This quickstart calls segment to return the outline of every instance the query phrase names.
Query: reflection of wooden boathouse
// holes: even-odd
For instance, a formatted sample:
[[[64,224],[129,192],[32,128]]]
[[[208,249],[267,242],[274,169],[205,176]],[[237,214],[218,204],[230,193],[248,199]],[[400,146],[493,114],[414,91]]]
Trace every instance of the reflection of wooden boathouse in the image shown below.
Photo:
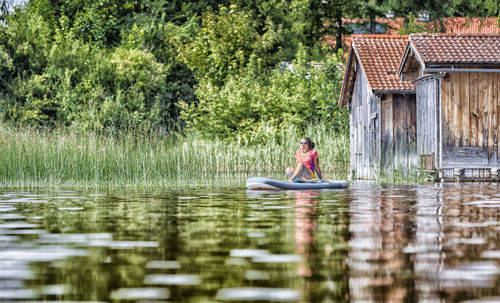
[[[351,167],[354,176],[364,178],[374,177],[370,172],[375,168],[396,164],[400,167],[415,168],[438,171],[443,179],[474,180],[500,180],[500,35],[413,34],[404,41],[406,49],[393,59],[388,52],[380,51],[375,44],[382,43],[388,48],[396,48],[394,41],[400,41],[401,37],[381,36],[363,36],[354,38],[351,46],[340,100],[341,104],[351,108]],[[359,51],[361,45],[370,40],[383,42],[371,43],[371,51]],[[397,69],[384,67],[392,60],[399,60]],[[385,83],[388,90],[377,90],[376,83]],[[369,66],[373,70],[368,70],[365,62],[376,62]],[[401,84],[394,84],[394,77]],[[354,64],[352,56],[357,56]]]

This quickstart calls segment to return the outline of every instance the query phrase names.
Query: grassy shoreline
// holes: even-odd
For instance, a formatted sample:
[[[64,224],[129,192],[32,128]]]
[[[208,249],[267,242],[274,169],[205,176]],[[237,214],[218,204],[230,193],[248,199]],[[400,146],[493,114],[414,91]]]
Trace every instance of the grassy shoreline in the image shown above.
[[[173,132],[167,135],[147,135],[131,132],[113,136],[90,133],[81,133],[65,129],[52,131],[21,128],[11,128],[0,124],[0,187],[8,188],[152,188],[197,187],[243,187],[246,177],[259,175],[284,179],[284,169],[295,162],[293,156],[302,135],[295,129],[288,129],[277,132],[270,131],[263,143],[250,145],[243,140],[229,142],[202,139],[193,133],[182,135]],[[329,179],[346,179],[349,168],[349,139],[347,135],[341,135],[330,132],[324,125],[320,124],[307,128],[304,133],[316,142],[322,169]]]

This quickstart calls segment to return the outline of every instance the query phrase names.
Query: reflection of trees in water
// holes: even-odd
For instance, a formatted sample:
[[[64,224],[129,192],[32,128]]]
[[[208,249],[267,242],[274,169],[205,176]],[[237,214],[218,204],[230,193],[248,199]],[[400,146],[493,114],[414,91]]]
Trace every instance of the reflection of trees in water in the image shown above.
[[[109,233],[112,240],[151,241],[158,242],[158,247],[139,247],[127,249],[112,249],[103,243],[103,247],[81,247],[89,253],[88,257],[71,257],[67,259],[54,262],[54,266],[49,266],[44,262],[31,263],[30,267],[38,279],[32,286],[41,285],[66,285],[68,289],[67,293],[61,296],[47,295],[40,297],[48,300],[58,298],[68,300],[104,300],[109,299],[110,290],[126,287],[141,287],[145,274],[145,265],[148,260],[176,260],[182,243],[179,239],[181,225],[179,219],[180,206],[175,196],[170,197],[166,194],[151,195],[129,194],[110,194],[104,197],[87,197],[79,202],[84,210],[80,211],[58,211],[58,207],[64,206],[63,202],[51,203],[42,203],[36,206],[26,205],[32,209],[30,214],[43,217],[39,227],[52,233],[71,234]],[[169,198],[173,200],[168,203],[161,203]]]
[[[70,257],[48,263],[44,261],[28,263],[34,278],[24,281],[24,287],[38,288],[44,285],[69,285],[69,293],[60,296],[44,295],[38,299],[91,300],[108,300],[110,291],[125,287],[144,287],[144,276],[151,274],[191,274],[200,276],[202,284],[191,287],[167,285],[173,301],[187,300],[200,301],[213,299],[219,289],[225,287],[260,287],[298,289],[304,302],[343,301],[456,301],[500,295],[499,260],[485,257],[484,251],[500,251],[497,239],[500,235],[500,184],[445,184],[394,188],[356,185],[345,191],[295,191],[255,195],[249,194],[201,197],[191,200],[178,199],[179,193],[109,195],[102,197],[68,200],[52,200],[42,203],[19,203],[15,205],[17,213],[25,215],[27,223],[37,223],[38,229],[57,234],[107,234],[110,240],[152,241],[159,246],[128,249],[74,246],[90,253],[88,257]],[[281,254],[302,256],[302,261],[277,262],[273,261],[256,262],[250,257],[231,260],[230,251],[245,248],[266,251],[277,257]],[[55,243],[35,242],[44,235],[19,235],[21,245],[73,247],[60,238],[50,237]],[[153,269],[144,267],[150,260],[176,260],[181,269]],[[83,209],[76,211],[62,211],[60,207]],[[26,253],[37,252],[26,246]]]

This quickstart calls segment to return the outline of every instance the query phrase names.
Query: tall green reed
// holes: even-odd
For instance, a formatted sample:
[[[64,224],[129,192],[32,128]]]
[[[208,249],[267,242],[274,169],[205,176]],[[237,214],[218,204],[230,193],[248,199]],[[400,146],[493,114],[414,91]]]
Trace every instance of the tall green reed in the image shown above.
[[[349,140],[347,135],[340,135],[329,131],[327,127],[321,124],[316,124],[303,131],[292,128],[277,130],[270,128],[264,135],[267,139],[260,144],[252,144],[245,140],[236,140],[229,142],[215,139],[211,140],[202,139],[196,133],[190,132],[183,135],[173,132],[166,135],[141,133],[132,131],[107,135],[92,133],[81,133],[73,130],[63,129],[50,131],[24,128],[13,128],[0,124],[0,187],[112,187],[129,188],[152,187],[241,187],[248,176],[266,176],[285,179],[284,170],[287,166],[294,165],[294,154],[301,136],[305,134],[316,141],[322,168],[328,178],[345,179],[349,169]]]
[[[422,184],[433,180],[430,175],[421,170],[418,161],[417,149],[415,143],[400,142],[385,151],[385,154],[383,159],[378,166],[374,168],[376,179],[376,181],[380,183],[397,184]]]

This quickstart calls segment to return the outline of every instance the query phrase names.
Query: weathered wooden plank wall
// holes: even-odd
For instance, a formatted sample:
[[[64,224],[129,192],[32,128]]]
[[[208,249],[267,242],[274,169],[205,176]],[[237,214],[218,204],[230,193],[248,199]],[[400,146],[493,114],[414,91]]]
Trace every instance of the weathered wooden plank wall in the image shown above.
[[[416,156],[416,107],[415,94],[388,94],[382,98],[380,107],[381,115],[380,138],[381,136],[381,153],[382,167],[391,169],[408,168],[416,163],[413,161]]]
[[[380,157],[380,132],[379,121],[380,111],[378,97],[373,94],[369,86],[368,81],[362,69],[358,67],[351,104],[350,118],[351,154],[351,169],[354,178],[374,178]]]
[[[489,165],[499,165],[500,152],[498,147],[500,146],[499,130],[500,96],[500,76],[496,73],[472,73],[459,72],[450,73],[442,79],[441,91],[442,97],[442,117],[443,133],[442,137],[443,151],[443,165],[464,165],[481,167]],[[476,148],[464,149],[464,147],[478,147]]]
[[[352,102],[350,115],[351,127],[351,162],[351,170],[354,177],[358,178],[363,165],[362,159],[363,153],[363,148],[362,144],[363,140],[362,133],[363,124],[362,117],[362,109],[363,89],[366,84],[364,80],[363,72],[358,69],[354,86]]]
[[[420,169],[435,169],[437,164],[439,166],[439,148],[438,144],[439,140],[439,127],[438,123],[439,119],[439,79],[435,78],[430,78],[417,84],[416,91],[416,97],[418,101],[416,105],[417,111],[417,152],[420,156],[421,160]]]
[[[381,101],[381,132],[382,142],[381,146],[382,160],[383,161],[382,166],[386,167],[390,161],[387,157],[393,154],[394,139],[393,132],[394,128],[393,123],[393,95],[389,94],[384,96]]]
[[[395,139],[394,152],[395,164],[403,168],[408,168],[418,163],[413,163],[413,159],[416,155],[416,94],[395,94],[393,97],[393,111],[394,141]]]
[[[494,86],[494,97],[497,101],[496,108],[497,109],[496,114],[496,122],[497,138],[496,142],[497,158],[500,158],[500,136],[498,128],[500,127],[500,75],[499,73],[495,73],[494,77],[494,81],[496,88],[496,90]]]
[[[374,94],[371,94],[369,100],[369,126],[368,130],[369,134],[369,138],[368,142],[370,142],[368,154],[370,166],[379,166],[380,160],[380,121],[380,97]]]
[[[470,135],[470,146],[480,146],[479,141],[478,130],[479,108],[479,102],[477,102],[479,93],[479,73],[471,73],[469,77],[470,84],[469,87],[469,113],[470,117],[469,121]],[[470,100],[476,100],[476,102],[470,102]]]

